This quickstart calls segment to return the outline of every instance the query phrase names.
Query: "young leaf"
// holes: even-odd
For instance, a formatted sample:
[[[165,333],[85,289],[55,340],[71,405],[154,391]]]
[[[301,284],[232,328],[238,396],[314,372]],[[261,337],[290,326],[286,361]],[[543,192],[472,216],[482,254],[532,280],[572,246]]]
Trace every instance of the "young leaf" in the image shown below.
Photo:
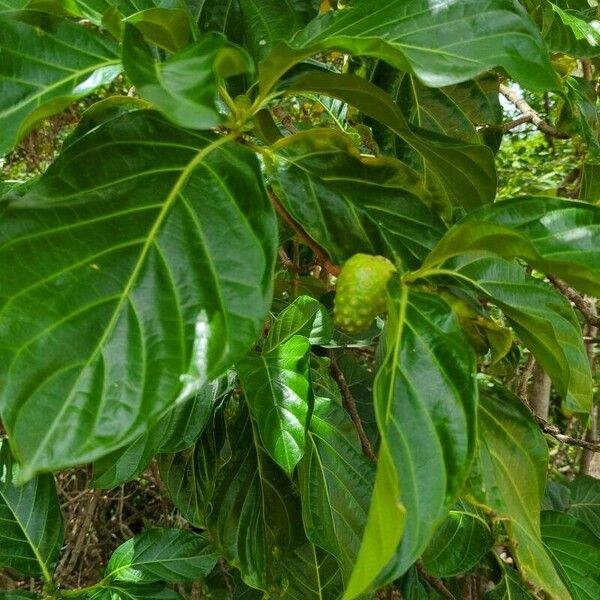
[[[314,345],[330,343],[333,333],[333,322],[326,308],[319,302],[312,297],[303,295],[295,299],[293,303],[284,309],[277,317],[270,330],[265,343],[264,350],[268,352],[275,347],[285,342],[295,335],[300,335],[308,338],[309,342]]]
[[[412,267],[420,264],[424,257],[443,235],[445,225],[418,199],[427,195],[420,175],[399,161],[388,158],[363,158],[346,135],[332,130],[316,129],[285,138],[272,146],[276,156],[276,172],[273,182],[281,201],[290,213],[318,243],[322,245],[334,260],[341,262],[358,252],[399,258],[402,262]]]
[[[569,600],[570,596],[558,575],[542,543],[540,531],[540,512],[546,477],[548,458],[547,444],[542,433],[528,410],[519,399],[505,390],[495,386],[482,389],[479,413],[479,470],[484,486],[482,500],[504,521],[509,537],[512,541],[518,567],[524,578],[559,600]]]
[[[531,89],[557,89],[558,83],[538,30],[518,4],[508,0],[450,0],[437,5],[433,11],[427,0],[393,0],[383,3],[378,0],[364,0],[347,10],[329,12],[314,20],[286,44],[277,45],[260,68],[261,89],[265,94],[283,73],[300,60],[317,53],[333,49],[354,54],[381,58],[398,69],[414,73],[427,85],[435,87],[449,85],[470,79],[495,67],[501,66],[514,78]]]
[[[324,397],[316,397],[308,434],[306,454],[298,466],[299,483],[305,529],[310,540],[333,555],[340,565],[344,580],[348,581],[358,553],[365,524],[374,481],[375,469],[374,464],[364,456],[353,424],[337,400]]]
[[[110,83],[121,70],[116,44],[110,39],[70,21],[45,17],[37,22],[30,23],[0,16],[0,51],[3,57],[0,63],[0,77],[3,81],[2,92],[0,96],[0,156],[4,155],[30,131],[39,121],[64,109],[76,99],[89,95],[101,86]]]
[[[205,382],[222,375],[233,362],[248,351],[262,327],[271,301],[273,268],[276,254],[276,220],[263,186],[256,155],[223,137],[187,133],[173,126],[151,111],[139,111],[108,121],[68,147],[39,181],[5,210],[0,241],[0,263],[11,264],[30,256],[28,268],[1,270],[0,370],[3,383],[0,405],[5,426],[24,466],[24,480],[37,472],[95,460],[133,440],[169,406],[195,393]]]
[[[548,197],[523,197],[504,201],[482,208],[469,214],[449,230],[425,261],[421,271],[435,267],[452,257],[467,253],[486,251],[508,258],[519,257],[541,271],[547,271],[567,281],[582,291],[595,296],[600,296],[600,246],[596,243],[600,230],[600,207],[577,201]]]
[[[105,570],[105,577],[115,581],[138,583],[149,583],[161,581],[175,583],[205,578],[212,570],[219,559],[212,545],[205,538],[190,531],[178,529],[152,529],[128,540],[114,551]]]
[[[475,449],[475,423],[477,400],[477,387],[475,383],[475,356],[463,335],[452,309],[440,298],[430,294],[410,291],[404,286],[390,285],[391,297],[386,339],[388,352],[375,380],[374,397],[378,424],[382,439],[374,498],[387,497],[387,502],[402,502],[406,509],[406,525],[398,550],[387,555],[379,554],[381,562],[377,564],[361,550],[347,593],[348,598],[354,598],[371,586],[375,580],[381,585],[401,575],[422,554],[435,531],[444,519],[462,486],[467,475]],[[381,533],[390,529],[390,514],[383,512],[372,502],[362,547],[375,546]],[[399,497],[394,495],[394,484],[399,488]],[[386,477],[381,472],[383,467],[386,471]]]
[[[132,24],[141,32],[148,41],[154,43],[172,53],[176,53],[186,47],[192,39],[193,24],[188,11],[178,8],[167,8],[157,7],[138,11],[125,18],[122,22]]]
[[[465,501],[460,501],[450,512],[447,519],[436,532],[422,556],[423,564],[428,573],[439,578],[452,577],[466,572],[476,566],[492,547],[494,540],[490,527],[482,511]]]
[[[541,529],[543,542],[553,559],[557,569],[568,588],[574,600],[592,600],[600,597],[600,540],[573,516],[555,511],[544,511],[541,516]]]
[[[218,79],[215,69],[215,63],[226,45],[226,39],[218,34],[208,34],[174,55],[164,62],[157,61],[139,31],[131,25],[126,25],[123,43],[123,64],[127,75],[131,80],[142,97],[146,98],[172,122],[181,126],[194,129],[208,129],[219,124],[221,119],[216,107]]]
[[[460,274],[461,280],[470,282],[474,289],[500,307],[525,345],[532,351],[538,361],[551,378],[558,391],[573,411],[589,413],[592,403],[592,378],[588,356],[581,335],[581,326],[568,300],[548,285],[528,275],[521,266],[496,257],[471,255],[450,262],[447,266]]]
[[[17,482],[20,478],[20,470],[13,458],[7,441],[0,442],[0,567],[9,567],[30,576],[41,576],[47,581],[52,581],[51,573],[57,560],[63,541],[63,521],[53,476],[48,474],[40,475],[20,487]]]
[[[251,414],[256,423],[263,446],[270,455],[287,473],[291,474],[304,453],[305,443],[305,434],[309,411],[309,361],[310,343],[306,337],[296,335],[273,349],[258,356],[248,356],[238,361],[237,368]]]

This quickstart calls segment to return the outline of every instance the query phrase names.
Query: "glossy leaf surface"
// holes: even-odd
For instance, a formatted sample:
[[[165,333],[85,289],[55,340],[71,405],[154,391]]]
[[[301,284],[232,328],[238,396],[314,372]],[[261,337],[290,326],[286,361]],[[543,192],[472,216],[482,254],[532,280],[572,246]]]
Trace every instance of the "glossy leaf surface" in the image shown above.
[[[326,308],[319,302],[312,297],[303,295],[297,298],[276,317],[265,342],[265,352],[285,342],[295,335],[305,336],[311,344],[326,344],[331,341],[333,333],[333,322]]]
[[[470,255],[459,260],[453,261],[450,266],[458,273],[472,283],[475,290],[484,295],[501,308],[517,334],[531,351],[552,380],[558,391],[572,410],[588,413],[592,404],[592,379],[588,356],[582,339],[579,321],[569,302],[550,286],[528,275],[521,266],[495,257]]]
[[[212,546],[205,538],[190,531],[178,529],[152,529],[128,540],[114,551],[106,568],[105,576],[112,580],[135,583],[150,583],[160,581],[177,583],[206,577],[216,564],[218,557]]]
[[[310,540],[336,557],[347,582],[357,557],[366,520],[371,492],[374,482],[375,468],[372,462],[364,456],[354,427],[338,400],[325,397],[316,397],[308,434],[306,454],[298,468],[300,491],[305,529]]]
[[[551,68],[539,32],[522,9],[509,0],[451,0],[437,4],[433,11],[426,0],[394,0],[382,3],[377,0],[364,0],[348,10],[331,12],[314,20],[285,45],[277,46],[261,67],[261,83],[264,89],[269,89],[274,81],[296,62],[318,52],[333,49],[354,54],[381,58],[398,69],[415,73],[425,84],[435,87],[457,83],[474,77],[494,67],[501,66],[524,85],[536,89],[557,86],[556,77]]]
[[[123,64],[127,75],[131,80],[142,97],[147,99],[171,121],[181,126],[196,129],[208,129],[219,124],[221,118],[215,106],[218,80],[213,68],[220,51],[225,47],[226,40],[222,36],[208,35],[174,55],[164,62],[158,62],[138,31],[133,26],[126,26],[123,44]]]
[[[483,479],[483,500],[500,517],[505,519],[505,527],[513,544],[517,565],[524,578],[556,598],[568,600],[570,597],[542,543],[540,528],[540,512],[545,483],[548,458],[547,444],[537,424],[527,409],[519,399],[508,392],[495,387],[482,390],[479,414],[479,455],[480,473]]]
[[[7,441],[3,439],[0,443],[0,567],[9,567],[29,576],[40,576],[49,581],[63,542],[63,522],[53,475],[41,475],[20,486],[20,471],[11,454]]]
[[[358,252],[384,255],[412,266],[418,265],[444,232],[444,225],[418,198],[426,193],[420,175],[396,159],[361,157],[347,136],[328,130],[315,130],[283,139],[272,146],[277,156],[277,172],[273,183],[282,202],[290,213],[318,243],[326,249],[334,260],[342,262]]]
[[[37,472],[97,459],[139,435],[153,419],[167,411],[171,403],[195,394],[206,381],[219,376],[251,346],[261,327],[271,300],[271,281],[275,252],[275,218],[263,188],[257,161],[251,152],[222,138],[185,133],[147,110],[113,119],[68,147],[39,182],[4,211],[0,250],[0,261],[10,263],[32,256],[28,268],[2,271],[1,376],[4,383],[0,399],[3,421],[29,477]],[[220,234],[224,225],[231,234],[226,239]],[[227,175],[235,164],[236,179]],[[96,169],[101,160],[106,168]]]
[[[239,361],[236,365],[252,417],[256,423],[263,446],[270,455],[289,475],[305,452],[305,435],[309,412],[309,359],[310,341],[305,337],[297,335],[268,352],[255,356],[248,356]]]
[[[69,21],[46,18],[37,23],[28,23],[0,16],[0,51],[3,57],[0,63],[0,76],[2,80],[2,93],[0,97],[0,155],[3,155],[25,136],[39,121],[64,109],[75,100],[90,94],[103,85],[110,83],[122,71],[115,43],[109,39]]]
[[[424,553],[422,558],[424,566],[427,572],[436,577],[441,578],[452,577],[466,572],[475,567],[491,548],[494,541],[490,527],[482,511],[465,501],[460,501],[450,512],[447,519],[435,533]]]
[[[553,511],[543,511],[541,518],[541,528],[543,541],[554,561],[557,569],[568,588],[574,600],[592,600],[600,596],[600,546],[599,539],[574,517],[570,515]]]
[[[352,74],[340,75],[323,72],[308,74],[292,82],[289,91],[315,91],[347,102],[368,116],[380,122],[405,141],[422,158],[426,175],[426,183],[435,198],[421,198],[444,211],[448,202],[470,209],[492,202],[496,191],[496,176],[492,151],[486,146],[470,143],[427,130],[410,123],[389,94],[367,80]]]
[[[585,203],[558,198],[542,197],[525,197],[503,201],[478,210],[468,215],[448,231],[444,238],[426,259],[423,270],[439,265],[449,258],[466,253],[486,251],[510,258],[519,257],[541,271],[546,271],[560,277],[584,292],[594,295],[600,295],[600,247],[596,242],[600,233],[600,207]]]
[[[379,575],[379,585],[402,574],[424,551],[434,532],[446,516],[467,475],[475,448],[475,424],[477,401],[477,390],[474,377],[475,356],[463,335],[455,315],[448,304],[434,295],[410,291],[406,287],[392,286],[386,340],[387,354],[375,380],[374,395],[377,419],[382,438],[374,498],[385,497],[389,507],[386,512],[372,502],[362,547],[375,546],[379,537],[391,528],[393,503],[402,502],[406,510],[406,526],[397,552],[388,555],[379,554],[380,564],[365,555],[360,555],[352,577],[348,597],[356,597]]]

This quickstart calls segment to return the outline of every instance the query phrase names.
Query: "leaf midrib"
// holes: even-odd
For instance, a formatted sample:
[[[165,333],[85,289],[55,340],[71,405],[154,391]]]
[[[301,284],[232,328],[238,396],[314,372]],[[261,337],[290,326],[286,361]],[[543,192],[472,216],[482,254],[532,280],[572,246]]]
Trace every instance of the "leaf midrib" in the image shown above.
[[[21,474],[22,479],[27,480],[34,475],[37,458],[45,452],[47,442],[54,433],[63,416],[70,404],[79,382],[85,371],[97,357],[110,336],[120,316],[121,311],[132,290],[145,263],[148,253],[153,246],[156,238],[163,224],[191,175],[207,156],[219,147],[235,138],[233,134],[229,134],[214,141],[199,151],[183,170],[174,185],[148,234],[139,256],[115,307],[110,320],[105,329],[98,343],[87,360],[81,367],[80,372],[55,418],[48,428],[35,453],[31,458]],[[98,415],[102,409],[102,404],[98,410]]]

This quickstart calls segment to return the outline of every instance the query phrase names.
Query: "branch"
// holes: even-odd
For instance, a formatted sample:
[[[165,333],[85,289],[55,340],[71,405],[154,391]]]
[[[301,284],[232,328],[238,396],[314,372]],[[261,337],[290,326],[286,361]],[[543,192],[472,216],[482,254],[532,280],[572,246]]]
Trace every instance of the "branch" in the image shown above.
[[[330,369],[333,376],[337,383],[342,395],[344,408],[350,417],[354,425],[359,437],[363,453],[375,463],[377,459],[365,432],[355,402],[344,375],[336,361],[335,355],[333,350],[326,350],[330,360]]]
[[[428,574],[423,567],[420,559],[417,563],[417,568],[419,575],[434,587],[445,599],[450,600],[456,600],[454,595],[447,589],[441,580]]]
[[[527,103],[525,99],[520,96],[518,92],[512,90],[506,85],[500,84],[499,90],[502,95],[515,105],[523,117],[504,125],[502,129],[506,132],[521,124],[528,122],[532,123],[541,131],[550,136],[561,139],[567,139],[571,137],[558,131],[553,127],[544,121],[536,111]]]
[[[571,301],[584,317],[588,324],[594,327],[600,327],[600,317],[596,311],[595,306],[587,300],[576,291],[568,286],[566,283],[552,275],[547,275],[548,280],[570,301]]]
[[[290,227],[304,242],[314,253],[326,271],[335,276],[339,275],[340,271],[340,267],[332,263],[324,249],[315,242],[290,215],[272,190],[268,190],[269,197],[276,210],[284,220]]]
[[[545,433],[553,437],[558,441],[565,444],[584,448],[593,452],[600,452],[600,442],[590,442],[592,441],[578,439],[562,433],[557,427],[534,414],[535,419]]]

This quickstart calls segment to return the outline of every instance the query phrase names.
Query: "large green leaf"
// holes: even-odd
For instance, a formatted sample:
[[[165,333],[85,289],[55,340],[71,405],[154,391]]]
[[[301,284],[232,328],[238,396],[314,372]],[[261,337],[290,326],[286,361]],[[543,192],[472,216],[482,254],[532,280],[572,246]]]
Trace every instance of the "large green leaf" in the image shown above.
[[[466,216],[450,230],[426,259],[420,272],[426,272],[452,257],[472,252],[489,252],[506,257],[519,257],[541,271],[547,271],[560,277],[583,291],[595,296],[600,296],[600,246],[596,243],[600,232],[600,207],[581,202],[552,197],[523,197],[504,201],[482,208]]]
[[[113,552],[105,571],[105,577],[111,580],[135,583],[149,583],[161,581],[176,583],[204,578],[211,572],[217,561],[218,557],[210,543],[205,538],[190,531],[178,529],[152,529],[126,541]]]
[[[477,131],[477,126],[488,125],[500,125],[502,117],[502,110],[499,102],[498,83],[496,77],[488,76],[441,88],[434,88],[423,85],[413,75],[395,72],[397,80],[393,82],[392,97],[398,104],[411,123],[419,127],[471,143],[483,143],[482,135]],[[373,83],[378,83],[377,78]]]
[[[316,241],[326,249],[333,260],[343,262],[356,253],[381,254],[414,268],[443,235],[445,225],[417,197],[427,195],[418,174],[396,159],[362,157],[346,135],[332,130],[313,130],[285,138],[272,146],[276,156],[276,171],[272,182],[282,202],[290,213]]]
[[[357,557],[366,520],[374,481],[375,467],[363,454],[354,426],[338,400],[316,396],[308,434],[306,455],[299,464],[298,473],[305,529],[310,540],[330,553],[337,559],[346,580],[348,580]]]
[[[286,588],[281,598],[292,600],[336,600],[342,597],[343,585],[340,570],[335,558],[317,546],[310,543],[306,543],[293,551],[287,554],[282,562],[282,568],[286,582]]]
[[[600,540],[573,516],[555,511],[543,511],[541,518],[541,529],[543,541],[554,561],[557,569],[567,586],[574,600],[595,600],[600,597]]]
[[[23,479],[39,472],[97,459],[139,436],[153,420],[218,376],[249,349],[261,329],[271,301],[272,274],[276,251],[276,220],[262,184],[259,166],[253,153],[221,136],[189,134],[165,122],[152,111],[139,111],[109,121],[69,146],[40,180],[5,210],[0,238],[0,262],[24,267],[1,271],[0,365],[2,418],[24,468]]]
[[[320,302],[309,296],[304,295],[297,298],[278,315],[270,330],[265,343],[265,352],[285,342],[295,335],[301,335],[307,338],[311,344],[326,344],[330,342],[333,334],[333,321],[326,308]]]
[[[486,146],[457,139],[416,126],[408,120],[390,95],[372,83],[355,75],[349,74],[340,75],[326,72],[313,72],[292,80],[288,91],[314,91],[343,100],[353,106],[366,115],[380,122],[405,141],[423,161],[426,184],[434,197],[428,200],[443,209],[448,202],[469,209],[492,202],[496,191],[496,175],[492,151]]]
[[[11,590],[13,591],[0,592],[0,600],[34,600],[40,597],[35,594],[29,592],[25,592],[20,590]]]
[[[222,466],[230,457],[228,452],[224,451],[225,445],[225,427],[222,410],[217,410],[200,438],[193,447],[177,453],[160,455],[159,464],[161,479],[166,488],[169,495],[186,520],[196,527],[205,528],[208,515],[212,508],[211,503],[217,479],[217,474]]]
[[[496,257],[475,255],[469,255],[460,259],[454,260],[447,266],[456,271],[462,281],[472,285],[475,290],[501,308],[519,337],[533,353],[540,364],[552,379],[558,391],[572,410],[589,413],[592,405],[592,379],[590,365],[582,337],[580,324],[569,302],[550,286],[528,275],[520,265]]]
[[[542,89],[559,87],[556,76],[550,66],[547,54],[538,30],[517,3],[510,0],[448,0],[432,7],[427,0],[393,0],[383,3],[378,0],[363,0],[350,9],[328,13],[314,20],[287,43],[277,46],[260,67],[262,92],[270,89],[277,79],[295,63],[318,52],[333,49],[359,55],[375,56],[402,70],[414,73],[429,87],[449,85],[472,78],[494,67],[501,66],[514,78],[529,88]]]
[[[52,580],[51,574],[61,549],[63,538],[63,523],[54,478],[50,475],[40,475],[22,486],[16,485],[19,478],[19,468],[11,454],[8,441],[0,441],[0,567],[8,567],[32,576],[41,575],[47,582]]]
[[[440,298],[430,294],[410,291],[407,287],[392,285],[386,340],[387,354],[375,380],[374,399],[378,424],[382,439],[374,495],[375,500],[387,495],[388,510],[384,511],[372,502],[362,547],[349,587],[348,598],[355,598],[376,580],[379,585],[398,577],[422,554],[434,533],[445,518],[466,478],[475,449],[475,428],[477,397],[475,378],[475,357],[450,306]],[[406,507],[406,523],[401,542],[395,554],[379,554],[377,563],[362,550],[380,543],[379,537],[391,528],[393,504],[399,502]]]
[[[575,478],[568,486],[551,481],[547,484],[543,507],[544,510],[552,510],[566,512],[576,518],[600,539],[600,480],[588,475]]]
[[[553,598],[568,600],[570,597],[542,543],[540,529],[540,512],[545,483],[548,460],[548,449],[543,435],[529,411],[517,397],[496,386],[482,389],[479,414],[479,464],[483,485],[482,499],[504,523],[513,547],[518,567],[524,578],[536,586],[543,589]]]
[[[240,569],[242,577],[247,584],[274,593],[283,593],[286,587],[285,566],[285,556],[299,546],[305,538],[302,526],[300,508],[293,486],[284,473],[270,458],[262,447],[255,427],[246,410],[241,407],[228,421],[228,438],[232,453],[228,461],[220,468],[211,500],[212,511],[207,520],[208,529],[219,551],[229,563]],[[203,459],[207,462],[218,460],[218,456],[210,456]]]
[[[0,97],[0,155],[4,155],[17,143],[41,120],[62,110],[77,99],[90,94],[100,86],[110,83],[121,70],[116,44],[109,39],[69,21],[44,17],[29,23],[10,18],[0,17],[0,50],[2,57],[0,64],[0,78],[2,82],[2,93]]]
[[[237,362],[237,369],[251,414],[256,423],[263,446],[270,455],[287,473],[291,474],[304,453],[306,428],[308,424],[309,408],[309,364],[310,342],[305,336],[296,335],[269,351],[257,356],[248,356]]]
[[[460,501],[450,512],[447,519],[436,532],[422,556],[424,567],[431,575],[441,578],[452,577],[468,571],[477,565],[492,547],[494,540],[490,527],[482,511],[465,501]]]

